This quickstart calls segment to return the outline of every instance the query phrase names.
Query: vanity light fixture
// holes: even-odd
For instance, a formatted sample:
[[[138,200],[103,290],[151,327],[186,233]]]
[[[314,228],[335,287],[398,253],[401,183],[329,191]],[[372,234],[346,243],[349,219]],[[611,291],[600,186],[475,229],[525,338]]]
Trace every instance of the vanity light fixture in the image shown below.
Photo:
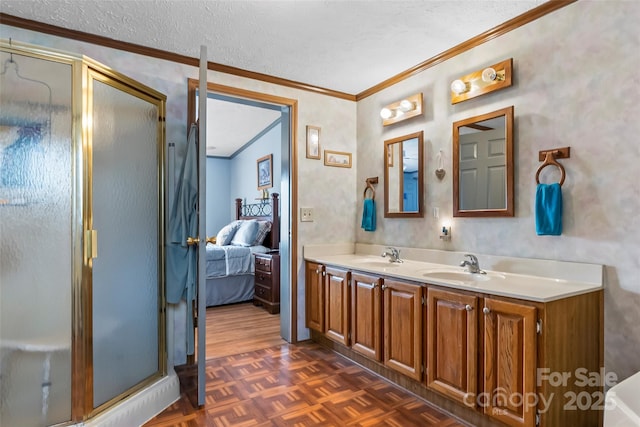
[[[380,115],[383,121],[383,126],[385,126],[423,114],[422,113],[422,93],[419,93],[406,98],[383,107],[380,112]]]
[[[512,76],[513,58],[508,59],[480,70],[474,72],[457,79],[452,82],[450,87],[451,91],[451,104],[455,104],[478,96],[487,93],[507,87],[512,85]]]

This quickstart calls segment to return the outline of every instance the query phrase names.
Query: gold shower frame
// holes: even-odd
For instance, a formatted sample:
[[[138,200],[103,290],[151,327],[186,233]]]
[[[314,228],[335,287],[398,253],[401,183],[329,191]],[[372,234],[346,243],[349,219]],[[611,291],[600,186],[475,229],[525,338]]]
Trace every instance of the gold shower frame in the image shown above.
[[[166,168],[165,138],[166,96],[88,57],[0,38],[0,50],[29,57],[70,65],[72,78],[72,126],[71,130],[72,156],[72,269],[71,298],[72,310],[71,341],[71,418],[68,423],[74,424],[91,418],[116,404],[132,394],[145,388],[167,374],[165,270],[165,184]],[[92,205],[92,182],[93,178],[92,161],[92,80],[97,80],[156,105],[158,113],[157,132],[157,152],[158,156],[157,175],[158,205],[157,209],[158,231],[158,366],[157,371],[136,385],[97,407],[93,408],[92,319],[92,261],[95,254]]]

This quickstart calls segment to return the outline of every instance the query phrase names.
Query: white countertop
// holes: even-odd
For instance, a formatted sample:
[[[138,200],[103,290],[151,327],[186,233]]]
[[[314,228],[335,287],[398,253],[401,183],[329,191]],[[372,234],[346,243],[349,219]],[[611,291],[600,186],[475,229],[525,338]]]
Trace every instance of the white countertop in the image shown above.
[[[305,246],[304,256],[305,260],[361,272],[376,274],[384,277],[399,278],[425,284],[430,284],[493,295],[503,296],[539,302],[547,302],[603,289],[602,278],[602,266],[598,265],[546,260],[516,259],[491,256],[491,261],[484,265],[513,265],[512,270],[530,271],[532,265],[544,270],[544,274],[539,275],[522,274],[510,271],[484,269],[483,264],[484,255],[477,255],[482,269],[488,274],[470,274],[458,265],[464,254],[452,252],[444,254],[435,253],[431,250],[415,251],[414,259],[404,259],[401,252],[402,263],[390,263],[386,258],[370,253],[385,247],[371,244],[369,248],[351,244],[352,252],[344,245],[315,245],[311,247]],[[459,261],[444,264],[440,262],[432,262],[433,259],[442,260],[453,257]],[[560,277],[548,277],[550,270]],[[362,250],[355,254],[356,247]],[[546,267],[545,262],[551,264]]]

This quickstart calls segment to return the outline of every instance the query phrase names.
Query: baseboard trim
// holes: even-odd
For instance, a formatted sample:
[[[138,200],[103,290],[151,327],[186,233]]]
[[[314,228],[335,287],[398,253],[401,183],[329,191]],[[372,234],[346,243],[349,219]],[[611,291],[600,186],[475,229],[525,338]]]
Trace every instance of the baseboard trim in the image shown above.
[[[180,386],[178,377],[172,368],[170,374],[136,393],[97,416],[80,425],[88,427],[110,427],[133,426],[141,426],[154,417],[180,398]]]

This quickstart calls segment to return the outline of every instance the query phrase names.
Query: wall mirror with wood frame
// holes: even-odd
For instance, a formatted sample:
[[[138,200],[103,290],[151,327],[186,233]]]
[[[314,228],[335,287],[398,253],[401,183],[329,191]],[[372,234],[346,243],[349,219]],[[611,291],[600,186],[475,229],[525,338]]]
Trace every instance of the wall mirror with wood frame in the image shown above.
[[[424,172],[423,157],[423,131],[421,131],[384,141],[384,156],[385,166],[384,170],[385,186],[385,204],[384,217],[400,218],[423,217]]]
[[[453,217],[487,217],[514,216],[513,124],[514,106],[458,121],[453,123]]]

